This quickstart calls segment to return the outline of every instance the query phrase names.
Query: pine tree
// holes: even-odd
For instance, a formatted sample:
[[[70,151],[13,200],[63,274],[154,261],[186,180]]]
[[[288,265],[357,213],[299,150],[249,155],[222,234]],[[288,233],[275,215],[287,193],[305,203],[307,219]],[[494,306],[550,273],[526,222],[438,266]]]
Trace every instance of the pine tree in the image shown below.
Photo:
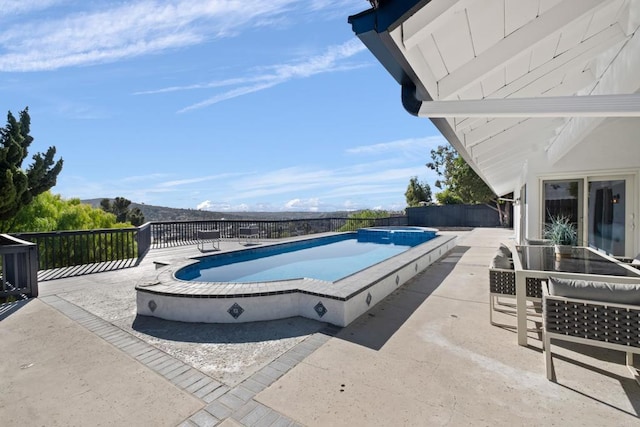
[[[33,156],[33,162],[26,170],[22,170],[22,164],[28,154],[28,148],[34,139],[30,134],[30,119],[27,106],[20,114],[18,120],[8,111],[7,126],[0,129],[0,222],[5,222],[13,218],[21,208],[30,204],[35,197],[55,186],[57,177],[63,167],[63,160],[54,161],[56,151],[55,147],[49,147],[45,154],[38,153]],[[1,229],[7,228],[7,224],[0,224]]]
[[[405,197],[406,201],[408,207],[415,207],[419,206],[423,204],[428,204],[432,202],[432,195],[430,186],[426,183],[419,183],[417,176],[415,176],[410,178],[409,184],[405,193]]]
[[[140,209],[140,208],[135,207],[137,208],[130,209],[127,215],[127,220],[134,226],[139,226],[143,224],[145,219],[144,215]]]
[[[117,197],[112,201],[107,198],[101,200],[100,204],[100,208],[106,212],[114,214],[118,223],[130,222],[133,226],[138,226],[144,224],[144,216],[141,210],[137,208],[130,209],[131,201],[122,197]]]

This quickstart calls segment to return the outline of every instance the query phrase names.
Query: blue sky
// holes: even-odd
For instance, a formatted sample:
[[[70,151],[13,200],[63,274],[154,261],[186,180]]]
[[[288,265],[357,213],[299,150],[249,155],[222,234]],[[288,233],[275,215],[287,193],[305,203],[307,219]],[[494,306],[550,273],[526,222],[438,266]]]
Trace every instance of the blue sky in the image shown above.
[[[412,175],[432,186],[436,176],[425,166],[431,149],[445,142],[429,120],[412,117],[401,107],[399,86],[355,36],[346,18],[370,7],[366,0],[251,1],[191,0],[156,1],[58,0],[3,0],[0,9],[0,97],[4,111],[18,112],[28,105],[32,123],[32,155],[54,145],[65,163],[53,192],[67,198],[127,197],[131,201],[155,205],[222,211],[325,211],[367,209],[402,210],[405,206],[404,193]]]

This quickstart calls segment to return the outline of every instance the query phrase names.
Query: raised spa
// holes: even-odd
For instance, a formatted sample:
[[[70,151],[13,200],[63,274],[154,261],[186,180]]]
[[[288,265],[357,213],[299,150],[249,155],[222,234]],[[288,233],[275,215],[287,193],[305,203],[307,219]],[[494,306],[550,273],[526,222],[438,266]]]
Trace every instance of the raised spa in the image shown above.
[[[189,322],[222,323],[270,320],[295,316],[302,316],[345,326],[455,246],[455,236],[438,235],[437,230],[420,227],[384,227],[364,229],[328,236],[307,238],[196,258],[184,263],[164,267],[154,279],[136,287],[138,314]]]

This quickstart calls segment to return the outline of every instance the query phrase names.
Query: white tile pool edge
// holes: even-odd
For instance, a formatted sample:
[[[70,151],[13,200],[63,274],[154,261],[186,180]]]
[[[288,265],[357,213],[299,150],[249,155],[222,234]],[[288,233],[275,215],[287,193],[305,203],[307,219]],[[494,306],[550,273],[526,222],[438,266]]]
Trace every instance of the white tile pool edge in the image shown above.
[[[432,240],[355,274],[333,283],[310,280],[295,280],[264,284],[218,284],[195,283],[190,286],[189,294],[184,294],[185,283],[172,279],[175,268],[168,267],[157,276],[157,280],[149,284],[136,286],[137,314],[177,321],[199,323],[236,323],[271,320],[300,316],[344,327],[363,314],[388,295],[435,262],[456,246],[457,235],[439,235]]]

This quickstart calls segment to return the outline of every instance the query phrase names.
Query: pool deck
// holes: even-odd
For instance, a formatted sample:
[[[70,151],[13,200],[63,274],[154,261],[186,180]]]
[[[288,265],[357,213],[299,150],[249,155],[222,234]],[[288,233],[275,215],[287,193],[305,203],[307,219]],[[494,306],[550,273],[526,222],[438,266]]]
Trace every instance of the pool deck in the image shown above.
[[[469,232],[446,232],[459,235],[456,248],[343,329],[303,318],[239,325],[198,325],[167,321],[135,315],[135,286],[155,268],[154,260],[186,258],[198,254],[195,246],[151,251],[139,266],[122,270],[41,282],[38,299],[0,306],[0,376],[0,418],[3,426],[47,425],[260,426],[300,425],[305,426],[414,426],[437,425],[466,426],[559,425],[639,426],[640,388],[625,368],[623,353],[566,344],[554,345],[557,384],[546,380],[540,337],[531,332],[528,347],[517,346],[515,331],[489,325],[488,265],[499,243],[512,239],[511,229],[475,229]],[[223,242],[222,251],[237,248],[238,242]]]

